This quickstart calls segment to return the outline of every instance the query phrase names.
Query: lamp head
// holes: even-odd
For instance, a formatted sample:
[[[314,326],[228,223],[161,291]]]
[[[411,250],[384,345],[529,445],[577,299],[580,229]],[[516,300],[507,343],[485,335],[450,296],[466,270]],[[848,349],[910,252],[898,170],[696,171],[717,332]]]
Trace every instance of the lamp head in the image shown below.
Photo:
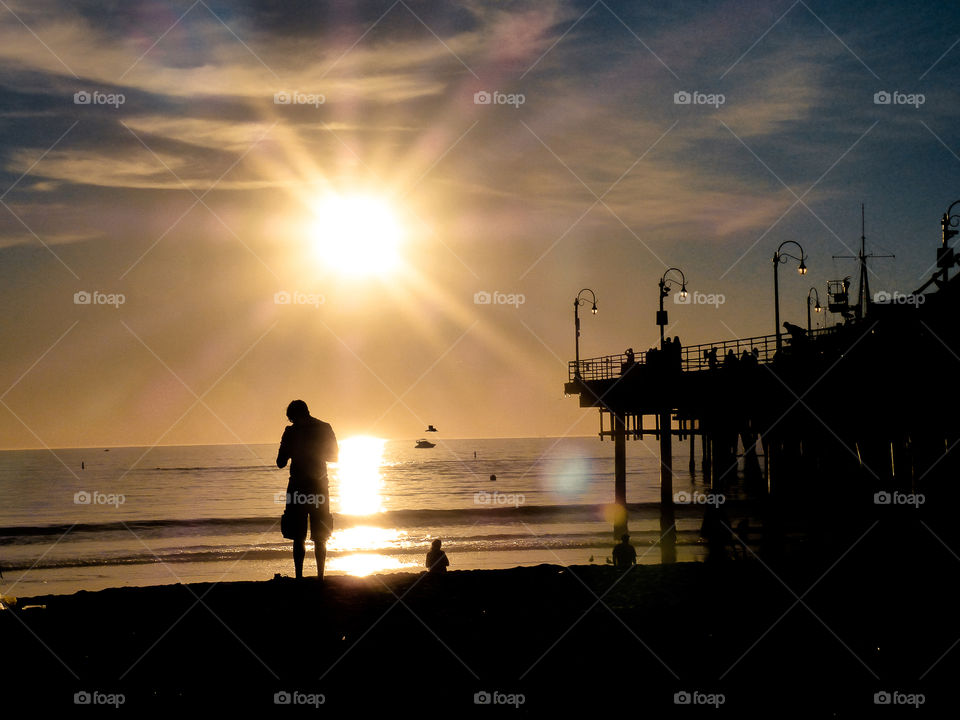
[[[679,294],[680,299],[685,301],[688,295],[688,294],[685,283],[681,286],[681,290]]]
[[[805,275],[807,272],[807,268],[803,260],[801,258],[798,268],[798,273],[801,275]]]
[[[598,310],[596,303],[594,302],[592,306],[592,312],[595,316],[597,314]]]

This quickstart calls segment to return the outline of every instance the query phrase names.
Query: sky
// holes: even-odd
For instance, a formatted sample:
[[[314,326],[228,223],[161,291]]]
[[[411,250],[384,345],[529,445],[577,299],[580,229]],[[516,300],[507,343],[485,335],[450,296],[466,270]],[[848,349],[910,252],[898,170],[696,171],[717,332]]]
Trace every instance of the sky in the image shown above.
[[[832,257],[857,253],[864,202],[868,251],[896,256],[871,261],[871,291],[911,292],[932,273],[941,215],[960,194],[959,9],[954,3],[777,1],[634,3],[608,0],[512,2],[112,2],[4,0],[0,4],[0,243],[0,448],[277,442],[288,401],[300,397],[341,435],[417,438],[432,423],[444,438],[588,435],[597,432],[598,415],[562,393],[574,351],[573,300],[583,287],[595,291],[599,313],[582,317],[581,357],[647,349],[657,341],[658,282],[669,267],[681,268],[696,302],[668,305],[669,332],[687,345],[774,333],[772,255],[784,240],[800,243],[810,272],[800,277],[793,260],[781,266],[781,318],[804,326],[809,289],[858,272],[855,261]]]

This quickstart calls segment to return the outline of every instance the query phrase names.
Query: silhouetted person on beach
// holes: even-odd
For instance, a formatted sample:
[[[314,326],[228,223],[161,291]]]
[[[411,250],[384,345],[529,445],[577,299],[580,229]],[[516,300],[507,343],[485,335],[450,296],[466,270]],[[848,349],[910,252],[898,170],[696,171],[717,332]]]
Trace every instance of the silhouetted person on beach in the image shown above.
[[[709,490],[707,494],[707,501],[705,507],[703,519],[699,534],[706,541],[708,548],[707,562],[715,562],[727,560],[727,548],[733,541],[733,537],[729,522],[720,497],[715,491]]]
[[[637,557],[635,548],[629,542],[629,534],[624,533],[621,537],[621,542],[614,546],[612,553],[613,564],[616,569],[625,570],[636,564]]]
[[[287,488],[285,515],[288,515],[289,533],[283,534],[294,541],[293,549],[296,577],[302,579],[308,518],[316,556],[318,577],[322,580],[325,563],[325,545],[332,531],[333,522],[328,503],[328,491],[327,462],[336,462],[338,458],[338,445],[332,426],[311,416],[305,401],[295,400],[288,405],[286,414],[292,424],[283,431],[276,465],[283,469],[290,461],[290,477]]]
[[[426,566],[430,574],[445,573],[449,564],[448,558],[445,553],[441,548],[442,543],[440,539],[435,539],[432,543],[431,547],[426,556]]]

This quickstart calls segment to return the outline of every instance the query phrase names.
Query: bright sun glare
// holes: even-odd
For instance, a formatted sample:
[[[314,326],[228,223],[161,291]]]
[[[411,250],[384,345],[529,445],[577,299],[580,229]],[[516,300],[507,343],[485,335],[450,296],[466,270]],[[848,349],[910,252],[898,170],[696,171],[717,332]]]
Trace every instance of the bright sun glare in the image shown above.
[[[339,446],[339,461],[332,466],[336,475],[339,497],[339,512],[349,515],[368,515],[382,511],[381,487],[382,479],[380,470],[385,443],[384,439],[365,436],[355,436],[342,441]]]
[[[349,195],[329,194],[318,202],[314,210],[315,219],[312,226],[311,235],[316,252],[320,260],[339,273],[356,276],[365,275],[380,275],[388,273],[397,267],[400,259],[399,247],[403,237],[402,227],[389,203],[382,198],[366,195]]]

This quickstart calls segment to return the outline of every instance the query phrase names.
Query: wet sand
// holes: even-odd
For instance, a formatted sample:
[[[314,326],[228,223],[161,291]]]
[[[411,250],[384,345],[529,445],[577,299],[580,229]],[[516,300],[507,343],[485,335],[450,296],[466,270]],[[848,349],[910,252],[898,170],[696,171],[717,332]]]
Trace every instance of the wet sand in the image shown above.
[[[453,571],[438,577],[417,573],[328,578],[323,586],[311,579],[123,588],[22,600],[45,608],[1,612],[6,707],[75,706],[75,693],[97,705],[122,700],[122,709],[137,712],[158,706],[277,710],[276,704],[315,704],[323,714],[376,706],[426,717],[489,714],[484,699],[514,714],[536,716],[559,711],[686,711],[684,699],[704,712],[781,718],[802,710],[810,716],[860,716],[881,711],[874,694],[887,692],[902,713],[911,694],[924,693],[920,713],[960,703],[952,684],[960,665],[960,630],[954,590],[960,562],[945,550],[919,557],[869,541],[848,543],[780,563],[748,556],[748,560],[635,567],[623,574],[610,567],[545,565],[507,570]]]

